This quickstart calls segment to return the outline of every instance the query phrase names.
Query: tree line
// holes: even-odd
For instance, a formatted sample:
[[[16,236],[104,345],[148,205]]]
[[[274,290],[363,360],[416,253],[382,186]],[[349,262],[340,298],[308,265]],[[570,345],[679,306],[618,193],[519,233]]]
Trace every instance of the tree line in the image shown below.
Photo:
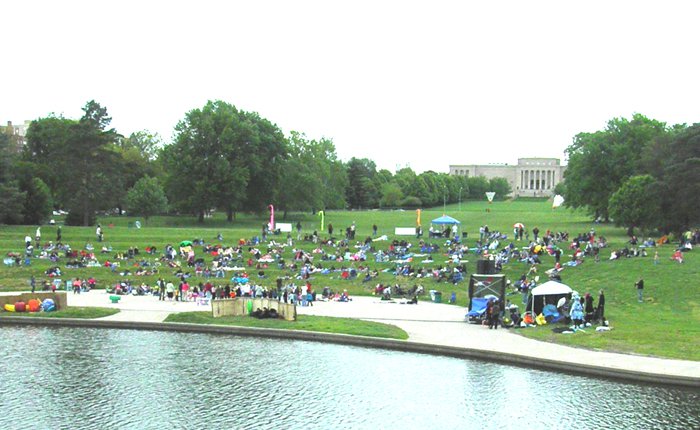
[[[512,190],[504,178],[462,177],[429,171],[418,174],[408,167],[393,173],[385,169],[378,170],[374,162],[366,158],[352,158],[346,162],[338,159],[333,141],[327,138],[310,139],[303,133],[293,131],[286,135],[271,121],[222,101],[211,101],[201,108],[191,110],[176,124],[173,142],[165,145],[158,135],[145,131],[123,136],[110,126],[111,120],[106,108],[91,100],[83,108],[83,116],[76,120],[53,114],[32,121],[27,131],[24,144],[19,146],[10,129],[0,137],[0,224],[38,224],[50,218],[53,209],[67,210],[66,223],[70,225],[93,225],[97,212],[114,210],[144,217],[167,213],[195,214],[201,222],[211,210],[224,211],[231,222],[239,212],[262,212],[271,204],[283,212],[349,208],[354,209],[412,207],[427,207],[469,199],[482,199],[486,191],[495,191],[497,198],[505,198]]]
[[[111,119],[106,108],[92,100],[83,107],[83,116],[76,120],[53,115],[31,121],[24,144],[19,145],[12,130],[0,134],[0,224],[38,224],[47,220],[54,209],[68,210],[67,224],[92,225],[97,212],[115,209],[146,217],[166,213],[184,213],[198,216],[201,221],[212,210],[224,211],[231,222],[238,212],[264,212],[270,203],[283,212],[349,208],[355,209],[438,206],[469,199],[482,199],[486,191],[495,191],[497,198],[505,198],[513,190],[504,178],[464,177],[429,171],[418,173],[407,167],[394,172],[377,168],[373,160],[353,157],[346,162],[338,159],[332,139],[311,139],[301,132],[283,133],[273,122],[222,101],[210,101],[204,107],[188,111],[176,126],[173,142],[165,145],[159,136],[144,130],[125,137],[110,127]],[[566,151],[568,164],[563,181],[555,191],[565,196],[567,207],[586,209],[594,218],[627,227],[631,235],[634,228],[679,233],[700,224],[700,206],[694,202],[700,191],[700,125],[671,125],[636,114],[630,119],[614,118],[602,130],[577,134]]]
[[[603,221],[614,221],[617,225],[626,227],[631,236],[636,228],[646,232],[657,231],[664,233],[682,233],[700,224],[700,205],[696,204],[700,192],[700,123],[689,126],[682,124],[670,126],[663,122],[651,119],[636,113],[631,119],[615,118],[609,121],[604,129],[590,133],[581,133],[575,136],[573,142],[567,149],[568,164],[563,181],[556,191],[565,196],[565,205],[575,208],[584,208],[596,219]]]

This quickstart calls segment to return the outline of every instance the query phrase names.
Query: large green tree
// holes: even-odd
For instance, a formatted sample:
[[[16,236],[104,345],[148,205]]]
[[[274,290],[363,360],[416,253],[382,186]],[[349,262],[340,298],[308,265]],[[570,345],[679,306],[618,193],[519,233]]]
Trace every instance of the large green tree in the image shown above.
[[[158,134],[154,134],[147,131],[141,131],[133,133],[127,137],[121,137],[117,139],[116,145],[116,149],[119,154],[119,170],[120,174],[114,178],[113,189],[113,197],[115,202],[115,206],[119,209],[120,213],[125,203],[127,191],[131,189],[140,179],[147,176],[152,177],[163,177],[160,164],[156,159],[162,145],[162,142]]]
[[[130,214],[143,216],[147,222],[150,216],[166,212],[168,205],[167,197],[157,178],[153,178],[146,176],[137,181],[133,187],[128,191],[126,199]]]
[[[512,189],[507,179],[503,178],[491,178],[489,181],[489,190],[496,193],[495,199],[502,200],[506,198],[506,196],[511,195]]]
[[[118,167],[118,156],[113,145],[119,136],[115,130],[108,127],[113,119],[107,114],[107,109],[94,101],[90,101],[83,108],[84,114],[78,122],[71,127],[69,144],[62,147],[58,155],[58,159],[62,170],[59,174],[61,181],[61,199],[70,211],[81,215],[84,226],[89,225],[96,210],[107,209],[113,206],[115,202],[113,190],[115,179],[119,174]]]
[[[114,145],[119,136],[114,129],[108,128],[111,118],[104,107],[94,101],[89,101],[83,108],[84,115],[78,121],[52,116],[34,121],[30,125],[27,135],[27,143],[24,153],[24,158],[35,165],[35,172],[50,188],[57,205],[69,209],[73,214],[73,219],[82,219],[82,224],[87,225],[93,220],[95,211],[112,207],[119,190],[119,158]]]
[[[347,201],[351,208],[356,209],[365,208],[373,208],[378,206],[380,192],[375,181],[376,169],[376,164],[371,160],[365,158],[361,159],[353,157],[348,162],[346,166],[347,170],[348,184],[346,191]]]
[[[434,194],[429,188],[424,175],[417,175],[414,179],[409,189],[410,190],[409,195],[417,198],[421,201],[421,205],[426,206],[433,206],[438,200],[438,198]],[[439,200],[441,204],[443,200],[443,196],[441,192]]]
[[[399,207],[404,198],[404,196],[398,184],[394,182],[388,182],[383,185],[381,189],[382,198],[381,196],[380,206],[384,208],[394,208]]]
[[[276,201],[279,209],[284,211],[283,219],[287,217],[287,211],[294,210],[309,211],[323,208],[324,193],[322,179],[325,175],[323,171],[325,167],[323,162],[318,158],[314,147],[317,143],[308,139],[301,133],[293,131],[289,137],[288,156],[283,168],[281,186]]]
[[[163,146],[163,142],[161,137],[158,133],[154,133],[147,130],[133,132],[133,133],[127,137],[123,137],[117,142],[120,147],[127,149],[135,148],[146,160],[154,161],[157,157],[158,153]]]
[[[265,210],[269,204],[275,201],[276,193],[280,190],[282,171],[286,156],[286,140],[284,134],[275,124],[253,112],[240,111],[241,119],[240,138],[244,145],[240,154],[243,158],[243,166],[247,169],[249,177],[245,205],[246,210],[259,212]]]
[[[490,187],[489,182],[484,176],[475,176],[473,177],[468,177],[467,181],[469,196],[470,199],[479,200],[485,199],[485,194],[483,193],[490,191]]]
[[[76,120],[65,118],[61,116],[50,115],[44,118],[40,118],[31,122],[26,134],[26,144],[23,151],[23,157],[24,161],[33,165],[31,169],[33,173],[44,181],[50,188],[56,206],[64,207],[61,197],[67,193],[62,191],[63,182],[66,178],[65,170],[71,170],[64,155],[70,155],[71,141],[74,132],[78,124]]]
[[[700,191],[700,124],[695,124],[678,132],[667,142],[668,148],[662,152],[668,154],[667,158],[660,160],[663,167],[659,180],[660,184],[659,199],[661,216],[658,225],[666,231],[680,233],[690,228],[700,225],[700,206],[697,202]]]
[[[19,184],[14,175],[14,164],[16,161],[16,151],[13,150],[13,143],[10,138],[6,133],[0,133],[0,223],[7,224],[19,224],[22,220],[22,216],[23,204],[27,194],[20,190]]]
[[[469,179],[467,176],[445,174],[443,174],[445,177],[445,181],[450,191],[450,202],[457,202],[467,200],[469,197],[470,192],[469,185]]]
[[[47,220],[51,215],[53,207],[53,201],[51,198],[51,191],[41,178],[33,177],[24,177],[20,182],[20,188],[25,195],[24,200],[24,204],[22,210],[22,219],[24,224],[40,224]]]
[[[573,144],[566,149],[568,164],[565,174],[565,191],[566,205],[575,208],[584,208],[597,218],[609,219],[609,210],[608,205],[611,197],[630,176],[643,173],[642,155],[655,140],[666,134],[668,130],[665,123],[650,119],[640,114],[634,114],[631,120],[623,118],[615,118],[609,121],[605,129],[592,133],[581,133],[575,136]]]
[[[423,204],[427,207],[436,205],[436,204],[449,201],[450,194],[447,186],[435,171],[426,171],[417,176],[425,185],[425,189],[426,191],[424,195],[418,195],[421,199]]]
[[[404,167],[396,172],[392,180],[399,186],[401,190],[403,195],[411,195],[412,191],[413,183],[417,175],[410,167]]]
[[[385,169],[380,169],[379,171],[378,169],[376,176],[376,180],[380,187],[386,184],[394,181],[394,176],[389,170]]]
[[[210,101],[202,108],[189,111],[176,127],[175,143],[166,147],[162,154],[164,163],[168,171],[166,186],[170,202],[180,210],[197,215],[200,222],[204,221],[205,212],[218,207],[227,211],[229,221],[232,221],[234,212],[245,208],[246,192],[250,177],[250,170],[254,168],[248,162],[257,156],[250,154],[258,149],[258,136],[253,125],[246,120],[245,115],[232,105],[221,101]]]
[[[330,164],[328,183],[324,190],[326,195],[325,200],[325,207],[329,209],[345,209],[347,204],[346,195],[346,191],[349,181],[346,168],[344,164],[341,160],[335,159]]]
[[[628,235],[632,235],[635,227],[645,229],[649,229],[657,227],[659,219],[659,196],[655,195],[658,188],[656,180],[651,175],[638,175],[630,177],[612,196],[609,205],[609,212],[617,226],[625,226],[628,230]]]
[[[337,158],[334,144],[328,139],[310,140],[302,133],[292,131],[289,137],[288,152],[282,173],[282,179],[279,192],[276,201],[286,216],[288,210],[313,210],[331,208],[343,208],[345,203],[345,189],[347,182],[342,164]]]

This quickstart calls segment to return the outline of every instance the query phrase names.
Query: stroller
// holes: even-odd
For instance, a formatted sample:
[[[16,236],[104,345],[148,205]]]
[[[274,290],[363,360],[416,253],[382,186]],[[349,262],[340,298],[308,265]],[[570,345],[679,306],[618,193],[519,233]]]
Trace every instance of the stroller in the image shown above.
[[[471,304],[470,309],[465,316],[466,322],[477,324],[482,324],[487,317],[486,313],[487,307],[489,300],[497,299],[494,295],[489,295],[485,297],[473,297],[471,300]]]

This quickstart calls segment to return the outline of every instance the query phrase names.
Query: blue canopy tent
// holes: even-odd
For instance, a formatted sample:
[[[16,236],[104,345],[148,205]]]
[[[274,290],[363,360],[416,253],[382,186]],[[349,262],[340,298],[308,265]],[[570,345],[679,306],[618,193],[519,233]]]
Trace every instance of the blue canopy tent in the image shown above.
[[[432,220],[431,223],[436,224],[442,225],[446,225],[461,224],[461,222],[449,216],[445,215],[444,215],[440,217]]]
[[[445,226],[455,226],[461,224],[460,221],[456,220],[456,219],[446,215],[442,216],[432,220],[431,224],[433,224]],[[430,237],[443,237],[450,238],[450,231],[451,231],[449,227],[443,232],[438,229],[434,230],[432,225],[431,225],[430,232]],[[456,230],[455,231],[454,235],[456,238]]]

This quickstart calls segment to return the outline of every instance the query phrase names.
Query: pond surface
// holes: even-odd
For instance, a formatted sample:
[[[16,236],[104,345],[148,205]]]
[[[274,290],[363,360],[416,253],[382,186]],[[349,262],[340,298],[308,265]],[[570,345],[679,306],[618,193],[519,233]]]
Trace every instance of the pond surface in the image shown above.
[[[0,332],[1,353],[0,413],[3,429],[403,429],[537,428],[558,429],[700,429],[700,395],[698,391],[622,383],[461,359],[298,341],[287,341],[219,335],[75,328],[1,327]]]

